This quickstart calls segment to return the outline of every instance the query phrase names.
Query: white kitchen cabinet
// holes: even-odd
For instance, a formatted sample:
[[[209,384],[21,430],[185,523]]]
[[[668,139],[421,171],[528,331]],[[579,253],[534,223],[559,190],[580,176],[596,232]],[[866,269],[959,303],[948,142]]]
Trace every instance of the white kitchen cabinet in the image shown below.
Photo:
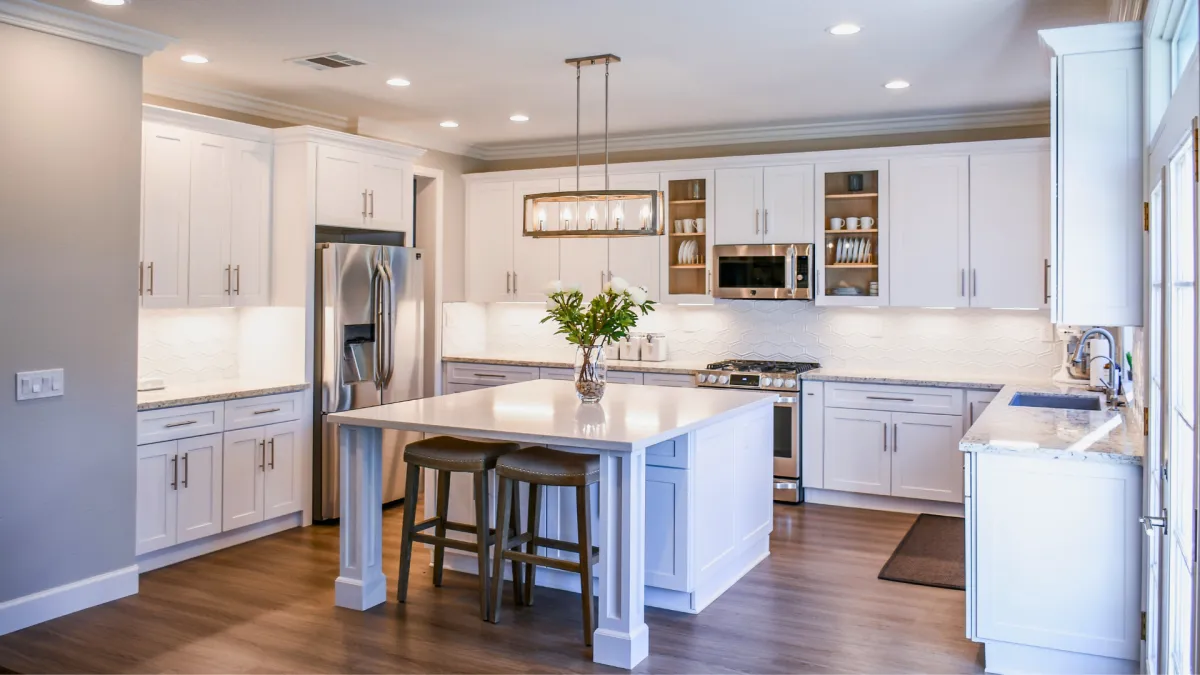
[[[265,427],[266,453],[266,461],[263,475],[264,521],[301,510],[303,502],[301,493],[303,482],[302,467],[299,455],[299,442],[301,431],[300,421],[293,421]]]
[[[1143,167],[1142,92],[1142,23],[1132,22],[1040,31],[1040,36],[1056,55],[1051,61],[1051,252],[1051,320],[1055,323],[1079,325],[1131,326],[1142,325],[1142,219]]]
[[[317,148],[316,187],[316,221],[318,225],[373,229],[407,233],[411,243],[412,228],[412,165],[407,161],[334,144],[320,144]]]
[[[824,417],[824,485],[826,489],[883,495],[890,495],[892,455],[890,448],[890,427],[893,413],[883,411],[825,408]]]
[[[657,302],[661,299],[660,284],[660,246],[666,237],[652,236],[633,236],[608,238],[608,269],[611,276],[621,277],[633,285],[646,287],[649,299]],[[646,173],[644,174],[619,174],[610,176],[610,185],[612,189],[638,190],[660,190],[658,173]],[[629,213],[627,218],[636,218],[639,214]]]
[[[413,175],[411,163],[390,157],[365,154],[363,183],[367,192],[368,211],[364,226],[373,229],[409,233],[409,238],[406,244],[412,245],[412,223]]]
[[[973,426],[986,409],[989,404],[996,396],[998,392],[994,391],[967,390],[966,395],[966,408],[964,412],[964,417],[968,427]]]
[[[644,383],[643,374],[638,372],[622,371],[610,370],[607,371],[607,382],[619,384],[636,384],[640,385]]]
[[[1049,299],[1049,274],[1050,198],[1051,178],[1048,152],[1039,148],[1026,151],[971,155],[970,160],[970,306],[985,308],[1043,308]]]
[[[660,174],[660,185],[666,201],[664,227],[668,232],[660,249],[661,291],[663,302],[679,304],[712,304],[712,249],[715,239],[715,171],[694,169],[685,171],[667,172]],[[674,221],[705,218],[705,233],[690,233],[675,232]],[[679,260],[680,247],[687,240],[694,240],[701,254],[701,263],[689,263]]]
[[[232,222],[232,164],[234,139],[194,131],[191,135],[189,238],[188,305],[196,307],[226,306],[231,304],[232,276],[229,263]]]
[[[963,498],[962,454],[958,446],[964,432],[962,417],[955,415],[940,415],[891,412],[892,440],[890,446],[892,453],[890,495],[895,496],[938,501],[961,502]]]
[[[647,466],[645,478],[645,512],[656,514],[646,519],[645,546],[645,585],[680,591],[691,591],[688,570],[687,514],[689,478],[687,469]],[[598,514],[599,500],[593,500],[598,511],[594,531],[599,531]]]
[[[223,532],[260,522],[264,519],[264,475],[266,468],[266,435],[264,426],[224,432],[223,486]]]
[[[891,228],[888,251],[890,259],[890,305],[908,307],[965,307],[969,304],[970,268],[969,219],[969,164],[967,156],[893,158],[890,163],[890,218]]]
[[[177,499],[177,543],[182,543],[219,533],[222,529],[222,434],[210,434],[203,436],[187,438],[177,441],[178,482]]]
[[[599,293],[609,278],[608,238],[586,238],[566,238],[560,240],[560,275],[564,284],[578,284],[586,301]],[[569,208],[573,224],[578,222],[583,229],[587,227],[587,207],[574,204],[563,205],[560,214],[564,218]],[[581,176],[578,189],[589,190],[599,190],[604,188],[604,177],[594,176]],[[560,180],[560,190],[567,191],[577,189],[575,179],[571,177]]]
[[[767,167],[763,169],[763,243],[778,244],[810,243],[814,241],[815,191],[815,167],[810,164],[800,165]]]
[[[692,375],[688,375],[668,373],[645,372],[643,375],[643,384],[648,385],[687,388],[696,387],[695,380]]]
[[[801,480],[803,488],[824,488],[824,384],[818,381],[802,381],[801,457]]]
[[[815,208],[814,275],[814,300],[817,305],[858,306],[888,306],[890,302],[890,264],[889,245],[892,228],[890,202],[890,164],[885,151],[877,158],[818,163],[815,168]],[[844,239],[866,239],[870,245],[870,254],[864,257],[865,262],[837,260],[838,242]],[[861,218],[865,216],[875,219],[873,231],[849,232],[847,223],[841,230],[832,230],[832,218]],[[862,190],[851,190],[851,181],[860,175],[862,182]],[[877,282],[877,295],[870,295],[871,282]],[[856,292],[856,295],[837,295],[841,292]]]
[[[190,183],[190,131],[148,121],[143,127],[143,155],[142,170],[143,198],[142,207],[141,301],[144,308],[173,308],[186,306],[188,301],[189,207]]]
[[[514,185],[510,182],[474,183],[468,186],[467,223],[468,252],[466,277],[467,281],[467,300],[474,302],[512,301],[512,277],[514,216],[513,199]]]
[[[715,171],[715,222],[711,223],[716,245],[753,244],[762,242],[763,169],[759,167],[747,168],[719,169]]]
[[[139,555],[177,544],[177,495],[178,479],[177,440],[137,446],[136,495],[136,528],[135,554]]]
[[[256,306],[270,304],[270,239],[272,180],[272,149],[269,143],[236,139],[233,150],[232,173],[232,210],[230,260],[232,266],[233,284],[232,298],[234,306]]]
[[[559,180],[551,178],[538,180],[518,181],[513,184],[511,200],[512,219],[506,230],[512,240],[512,255],[510,267],[513,273],[511,300],[536,302],[545,300],[545,290],[549,283],[559,278],[559,259],[560,241],[553,238],[536,238],[524,235],[524,197],[531,194],[556,192],[559,188]],[[559,207],[554,204],[542,204],[535,216],[542,218],[548,227],[554,227],[559,218]],[[490,227],[500,226],[503,221],[486,224]],[[499,278],[494,271],[490,277]]]

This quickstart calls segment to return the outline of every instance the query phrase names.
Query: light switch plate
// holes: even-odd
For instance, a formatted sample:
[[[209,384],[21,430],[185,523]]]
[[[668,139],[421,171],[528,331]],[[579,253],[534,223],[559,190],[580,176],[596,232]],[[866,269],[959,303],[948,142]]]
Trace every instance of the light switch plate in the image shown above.
[[[64,369],[48,369],[50,370],[30,371],[17,373],[16,382],[16,397],[18,401],[63,396],[65,388]]]

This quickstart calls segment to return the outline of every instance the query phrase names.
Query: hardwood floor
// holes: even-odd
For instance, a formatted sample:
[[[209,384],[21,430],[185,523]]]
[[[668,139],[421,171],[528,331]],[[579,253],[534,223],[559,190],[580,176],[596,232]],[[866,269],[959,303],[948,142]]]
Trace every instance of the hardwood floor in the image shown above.
[[[389,602],[362,614],[333,607],[333,580],[338,572],[336,527],[321,526],[289,531],[143,575],[138,595],[0,637],[0,668],[22,672],[621,672],[591,663],[590,650],[581,643],[578,595],[539,588],[534,607],[512,607],[510,587],[500,625],[480,621],[475,577],[447,571],[443,587],[434,589],[425,548],[415,552],[407,604],[394,602],[401,510],[392,508],[385,515],[385,568],[389,576]],[[651,655],[635,672],[694,673],[900,672],[945,673],[981,672],[980,648],[963,637],[964,593],[878,580],[876,575],[916,516],[815,505],[776,507],[771,556],[699,616],[647,608],[646,620],[651,630]]]

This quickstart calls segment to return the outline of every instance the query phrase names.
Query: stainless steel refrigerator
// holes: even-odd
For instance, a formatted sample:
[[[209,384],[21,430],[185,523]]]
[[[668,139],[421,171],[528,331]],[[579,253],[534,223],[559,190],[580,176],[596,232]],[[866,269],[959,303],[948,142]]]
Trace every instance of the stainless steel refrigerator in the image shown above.
[[[423,263],[421,250],[407,247],[333,243],[317,245],[316,268],[316,302],[315,377],[320,383],[320,390],[314,398],[314,503],[316,520],[339,518],[339,480],[338,425],[326,422],[327,414],[416,399],[423,396]],[[404,498],[405,470],[402,450],[407,443],[420,438],[420,433],[383,431],[383,503]]]

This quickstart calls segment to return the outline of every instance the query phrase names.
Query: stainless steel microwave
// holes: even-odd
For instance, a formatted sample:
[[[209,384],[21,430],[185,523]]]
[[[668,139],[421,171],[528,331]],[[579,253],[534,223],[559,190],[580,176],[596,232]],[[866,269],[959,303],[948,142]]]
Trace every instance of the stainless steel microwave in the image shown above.
[[[713,250],[715,279],[713,286],[713,297],[739,299],[790,299],[811,300],[812,254],[813,244],[765,244],[761,245],[717,245]]]

